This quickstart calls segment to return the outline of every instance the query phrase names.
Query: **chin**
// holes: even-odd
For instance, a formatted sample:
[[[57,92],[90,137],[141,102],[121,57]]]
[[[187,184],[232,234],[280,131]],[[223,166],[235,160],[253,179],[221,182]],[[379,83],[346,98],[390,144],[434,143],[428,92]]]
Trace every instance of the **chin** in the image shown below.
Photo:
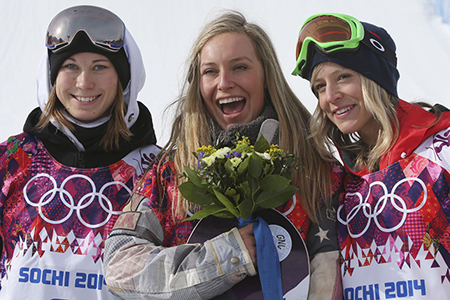
[[[344,129],[338,129],[344,134],[351,134],[357,132],[354,130],[350,130],[346,129],[348,130]]]

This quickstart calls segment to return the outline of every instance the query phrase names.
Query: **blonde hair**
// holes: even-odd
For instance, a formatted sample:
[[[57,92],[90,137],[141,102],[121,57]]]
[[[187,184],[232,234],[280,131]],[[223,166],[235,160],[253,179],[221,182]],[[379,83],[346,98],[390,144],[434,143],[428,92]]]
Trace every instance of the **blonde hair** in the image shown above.
[[[111,117],[108,122],[106,134],[105,134],[100,142],[100,146],[107,152],[119,149],[119,142],[121,136],[126,140],[129,140],[132,134],[126,124],[125,119],[126,109],[123,94],[123,90],[120,81],[118,79],[116,98],[111,107]],[[56,82],[51,91],[43,112],[40,117],[40,119],[36,126],[37,129],[42,129],[47,126],[52,118],[62,127],[66,127],[68,130],[73,131],[74,127],[72,123],[68,121],[64,114],[65,108],[56,95]]]
[[[264,30],[256,24],[248,23],[241,13],[234,11],[226,11],[204,27],[194,44],[188,59],[188,69],[180,96],[168,108],[175,105],[176,111],[169,142],[165,146],[163,150],[163,157],[160,161],[160,165],[169,154],[174,150],[174,160],[176,172],[180,174],[184,171],[183,166],[194,166],[196,162],[193,152],[202,145],[207,145],[211,143],[211,128],[214,121],[206,110],[200,90],[200,54],[203,47],[208,41],[219,34],[231,32],[243,33],[250,37],[263,68],[265,76],[265,101],[271,103],[278,114],[279,122],[279,144],[281,149],[293,153],[299,157],[302,168],[293,175],[293,183],[299,188],[301,195],[301,203],[311,219],[316,222],[319,217],[319,207],[321,199],[331,199],[331,175],[332,165],[318,155],[312,140],[308,138],[310,133],[308,124],[311,117],[309,112],[298,99],[290,88],[281,70],[275,50],[270,39]],[[177,205],[173,205],[174,215],[185,216],[190,207],[189,202],[178,193]]]
[[[361,86],[365,107],[369,111],[380,126],[377,141],[375,145],[368,145],[361,140],[358,133],[344,134],[338,128],[327,116],[321,109],[318,101],[312,120],[311,125],[312,136],[322,156],[325,158],[329,150],[333,145],[340,149],[350,153],[355,162],[355,168],[360,169],[364,166],[369,171],[373,171],[378,169],[380,157],[388,152],[397,140],[399,124],[395,110],[399,99],[386,91],[385,89],[370,79],[358,73],[361,80]],[[323,68],[324,64],[319,64],[313,71],[311,81],[313,83],[317,75]],[[311,86],[317,98],[318,96],[311,84]]]

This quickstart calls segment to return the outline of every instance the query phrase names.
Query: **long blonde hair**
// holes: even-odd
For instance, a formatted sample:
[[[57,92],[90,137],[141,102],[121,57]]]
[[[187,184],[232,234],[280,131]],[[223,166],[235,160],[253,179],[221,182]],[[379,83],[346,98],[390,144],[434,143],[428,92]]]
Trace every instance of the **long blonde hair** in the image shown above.
[[[107,126],[107,131],[100,142],[101,147],[107,152],[119,149],[119,140],[121,136],[126,140],[127,140],[133,135],[127,126],[125,120],[126,108],[124,103],[123,90],[119,79],[118,81],[116,94],[116,98],[113,103],[111,109],[111,116]],[[40,117],[40,119],[36,126],[37,129],[42,129],[47,126],[52,118],[61,126],[66,128],[71,131],[75,130],[73,124],[67,120],[64,113],[65,109],[56,94],[56,82],[51,91],[43,112]]]
[[[310,134],[309,127],[310,113],[302,104],[290,88],[281,70],[275,50],[269,37],[263,29],[256,24],[248,23],[241,13],[234,11],[226,11],[204,27],[194,44],[188,59],[188,69],[180,96],[170,107],[174,106],[176,111],[169,142],[165,146],[162,153],[166,156],[176,149],[174,153],[174,161],[177,173],[183,173],[183,165],[192,166],[196,163],[193,151],[203,145],[211,144],[211,125],[214,121],[206,110],[200,90],[200,54],[203,47],[210,39],[220,34],[229,32],[244,33],[249,36],[252,41],[259,59],[263,67],[265,76],[265,102],[271,102],[279,117],[280,148],[298,156],[302,167],[300,171],[295,172],[293,179],[294,184],[299,188],[301,195],[301,203],[311,219],[316,222],[319,218],[319,207],[321,199],[331,199],[331,175],[332,165],[319,156],[312,140],[308,138]],[[185,216],[189,208],[189,202],[179,194],[177,205],[174,205],[175,215]]]

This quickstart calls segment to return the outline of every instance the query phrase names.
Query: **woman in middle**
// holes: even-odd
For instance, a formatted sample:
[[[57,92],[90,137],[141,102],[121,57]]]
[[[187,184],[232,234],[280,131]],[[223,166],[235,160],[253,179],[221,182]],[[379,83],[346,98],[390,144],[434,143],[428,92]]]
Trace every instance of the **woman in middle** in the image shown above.
[[[309,126],[310,114],[290,89],[283,75],[273,46],[267,34],[256,24],[248,23],[242,14],[233,11],[224,13],[206,25],[194,44],[182,94],[176,102],[176,114],[169,143],[165,147],[160,161],[149,170],[117,222],[106,245],[105,258],[106,281],[110,291],[125,299],[140,295],[141,299],[210,299],[225,292],[248,275],[256,275],[256,247],[251,224],[220,235],[202,244],[190,244],[186,242],[196,222],[182,221],[198,209],[183,198],[176,187],[183,181],[177,175],[183,173],[183,167],[196,165],[196,158],[192,153],[201,146],[210,144],[231,145],[238,133],[242,136],[247,136],[253,145],[261,132],[271,144],[279,144],[280,148],[299,157],[302,170],[295,171],[292,179],[299,192],[285,204],[277,209],[289,219],[307,242],[310,258],[318,261],[311,264],[311,271],[320,274],[320,280],[316,280],[313,272],[310,278],[310,299],[338,299],[341,294],[339,278],[337,244],[334,219],[325,217],[325,211],[331,208],[337,197],[342,175],[340,168],[320,158],[309,136]],[[327,237],[326,225],[331,228]],[[316,231],[311,231],[308,227],[314,227]]]

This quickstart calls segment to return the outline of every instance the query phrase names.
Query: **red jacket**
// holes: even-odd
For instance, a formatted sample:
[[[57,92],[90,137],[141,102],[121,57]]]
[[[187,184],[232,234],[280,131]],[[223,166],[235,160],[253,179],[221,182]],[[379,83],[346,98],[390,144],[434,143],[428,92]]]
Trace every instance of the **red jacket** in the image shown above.
[[[399,100],[396,110],[397,117],[399,121],[399,135],[394,145],[390,151],[381,157],[379,170],[383,169],[395,162],[410,155],[425,139],[438,132],[450,126],[450,112],[444,112],[440,120],[435,125],[429,126],[431,124],[436,120],[436,114],[427,111],[421,107],[402,100]],[[356,171],[354,170],[344,161],[345,168],[350,172],[358,176],[363,176],[369,173],[366,168]],[[339,150],[341,157],[342,159],[342,154]]]

